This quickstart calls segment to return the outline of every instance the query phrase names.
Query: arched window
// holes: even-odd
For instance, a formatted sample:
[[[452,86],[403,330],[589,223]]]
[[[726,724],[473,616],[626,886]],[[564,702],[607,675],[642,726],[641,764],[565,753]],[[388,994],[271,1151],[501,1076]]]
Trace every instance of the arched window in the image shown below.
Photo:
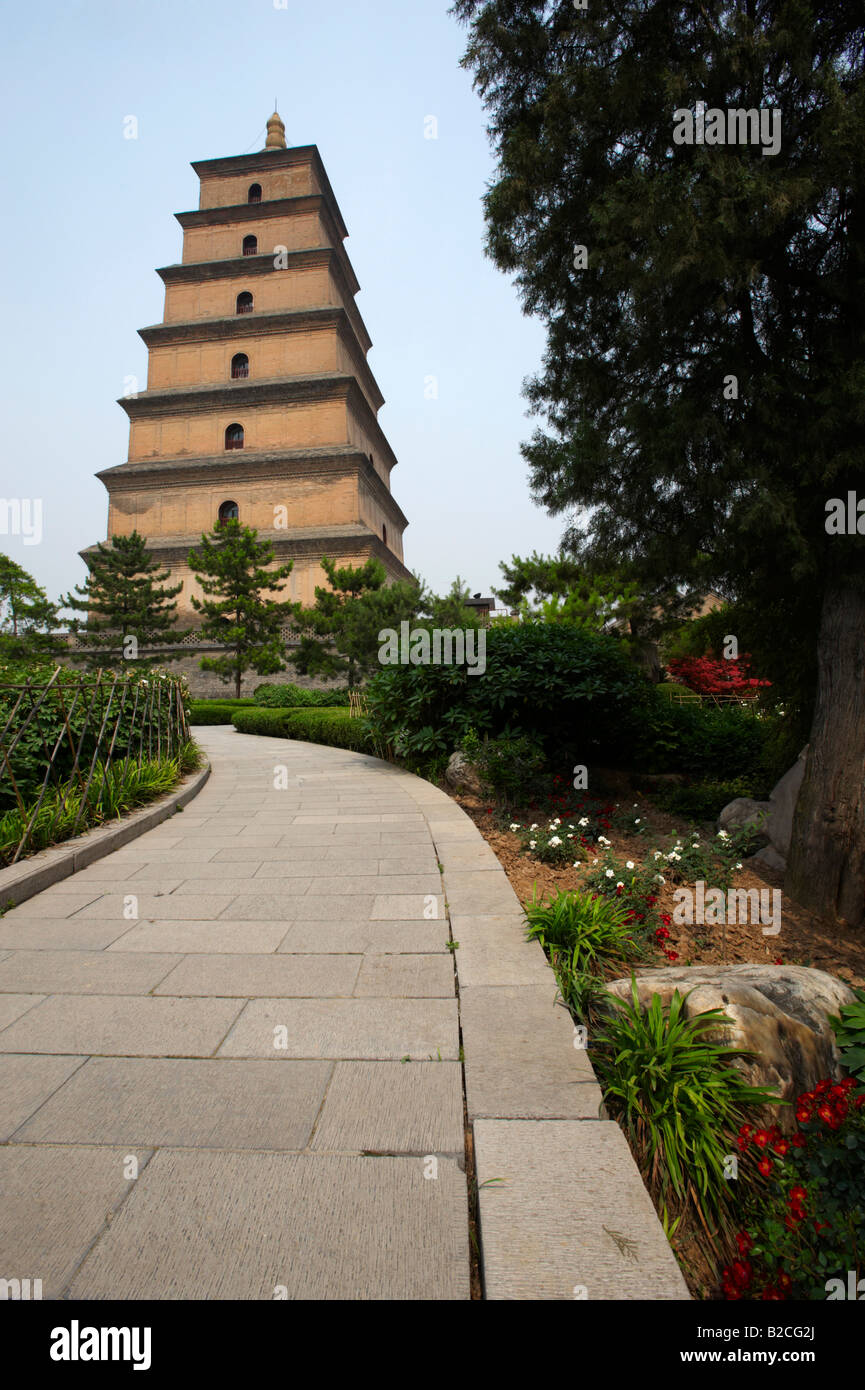
[[[249,357],[244,353],[236,353],[231,360],[231,378],[236,379],[247,378],[249,375]]]
[[[236,314],[252,313],[253,309],[253,296],[251,292],[246,291],[238,294],[236,301]]]
[[[251,256],[257,254],[257,238],[253,235],[248,235],[243,239],[242,250],[244,256]]]
[[[240,424],[234,423],[226,427],[225,436],[225,447],[227,450],[232,449],[242,449],[244,446],[244,432],[243,428]]]
[[[218,513],[218,525],[223,527],[229,520],[239,520],[239,511],[238,504],[232,500],[226,500],[219,506]]]
[[[387,545],[387,529],[386,524],[382,524],[382,536],[384,544]]]
[[[262,198],[262,192],[261,185],[257,183],[254,183],[250,185],[248,192],[248,204],[260,203]]]

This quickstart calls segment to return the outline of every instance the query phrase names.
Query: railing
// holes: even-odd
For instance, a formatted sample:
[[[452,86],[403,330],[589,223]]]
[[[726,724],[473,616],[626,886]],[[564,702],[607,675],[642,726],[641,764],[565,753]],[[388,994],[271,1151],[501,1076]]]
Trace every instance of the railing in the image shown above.
[[[349,692],[349,704],[351,717],[360,717],[368,714],[368,701],[366,695],[359,691],[353,690]]]
[[[47,681],[0,682],[0,825],[8,812],[19,813],[21,832],[14,846],[4,843],[2,859],[13,864],[28,850],[37,821],[42,844],[77,834],[93,801],[100,802],[112,772],[117,771],[121,781],[130,765],[139,768],[151,760],[176,757],[190,737],[181,681],[169,676],[142,678],[132,673],[72,673],[58,666]]]

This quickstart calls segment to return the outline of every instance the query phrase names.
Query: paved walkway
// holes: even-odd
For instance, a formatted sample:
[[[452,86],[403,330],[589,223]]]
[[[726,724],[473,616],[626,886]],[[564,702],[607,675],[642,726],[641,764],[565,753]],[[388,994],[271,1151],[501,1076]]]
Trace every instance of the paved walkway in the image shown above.
[[[516,900],[498,863],[468,818],[443,792],[380,761],[334,749],[209,729],[196,731],[214,763],[208,785],[182,814],[5,914],[0,929],[0,1277],[42,1279],[44,1298],[464,1299],[469,1296],[468,1200],[465,1172],[465,1112],[475,1128],[481,1177],[506,1175],[504,1197],[481,1191],[488,1297],[568,1297],[598,1263],[587,1255],[603,1217],[639,1228],[649,1257],[633,1293],[620,1287],[622,1251],[612,1240],[590,1297],[681,1296],[682,1285],[616,1125],[598,1120],[599,1092],[585,1056],[571,1047],[572,1030],[539,947],[524,942]],[[583,1188],[581,1231],[565,1231],[549,1193],[560,1182]],[[531,1154],[539,1142],[553,1147],[534,1173]],[[599,1172],[616,1220],[596,1194]]]

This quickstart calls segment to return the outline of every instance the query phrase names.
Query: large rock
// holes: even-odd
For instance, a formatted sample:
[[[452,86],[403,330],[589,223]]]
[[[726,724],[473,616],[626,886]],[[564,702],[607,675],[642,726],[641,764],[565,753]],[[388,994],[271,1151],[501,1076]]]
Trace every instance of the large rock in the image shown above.
[[[770,813],[766,828],[771,844],[780,856],[786,860],[791,840],[793,817],[804,775],[808,751],[808,744],[799,755],[797,761],[779,781],[770,793]]]
[[[747,827],[767,834],[766,826],[771,809],[769,802],[755,800],[748,797],[739,797],[727,804],[721,811],[718,822],[719,828],[728,831]]]
[[[680,967],[636,970],[638,997],[643,1008],[656,993],[666,1005],[676,990],[687,997],[683,1012],[689,1017],[719,1007],[731,1021],[706,1035],[751,1054],[732,1061],[752,1085],[766,1087],[786,1101],[791,1101],[825,1077],[840,1077],[839,1054],[827,1016],[856,998],[849,986],[825,972],[799,966],[742,965]],[[763,1109],[763,1119],[791,1132],[796,1127],[793,1108],[769,1106]],[[611,982],[609,991],[623,1000],[631,1001],[631,978]]]
[[[445,780],[454,790],[482,797],[484,793],[484,787],[477,769],[466,757],[461,751],[456,751],[450,757],[445,774]]]

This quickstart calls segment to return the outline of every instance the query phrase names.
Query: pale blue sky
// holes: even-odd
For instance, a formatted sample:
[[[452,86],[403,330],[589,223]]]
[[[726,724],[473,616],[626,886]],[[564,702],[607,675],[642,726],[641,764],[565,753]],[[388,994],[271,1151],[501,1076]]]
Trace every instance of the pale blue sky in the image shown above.
[[[531,503],[519,445],[533,430],[520,385],[541,364],[542,326],[522,316],[515,290],[483,254],[482,193],[493,168],[482,108],[459,61],[466,37],[441,0],[286,0],[138,0],[65,0],[58,5],[18,7],[4,12],[3,164],[6,186],[1,227],[7,333],[1,352],[5,416],[2,496],[43,499],[43,540],[37,546],[0,534],[0,546],[34,574],[53,597],[84,577],[78,549],[106,537],[107,495],[95,472],[125,461],[129,423],[116,401],[128,376],[146,379],[146,350],[135,330],[162,317],[163,287],[154,268],[180,260],[181,231],[172,214],[198,206],[198,183],[189,162],[260,149],[275,95],[286,126],[287,144],[317,144],[350,233],[346,247],[362,288],[357,301],[374,343],[369,359],[387,401],[378,417],[400,462],[392,476],[393,493],[411,522],[405,536],[405,562],[441,591],[458,571],[476,592],[499,582],[498,560],[556,547],[563,526]],[[123,139],[124,117],[137,116],[139,139]],[[438,378],[438,400],[423,397],[426,377]],[[424,139],[426,116],[437,118],[438,139]]]

